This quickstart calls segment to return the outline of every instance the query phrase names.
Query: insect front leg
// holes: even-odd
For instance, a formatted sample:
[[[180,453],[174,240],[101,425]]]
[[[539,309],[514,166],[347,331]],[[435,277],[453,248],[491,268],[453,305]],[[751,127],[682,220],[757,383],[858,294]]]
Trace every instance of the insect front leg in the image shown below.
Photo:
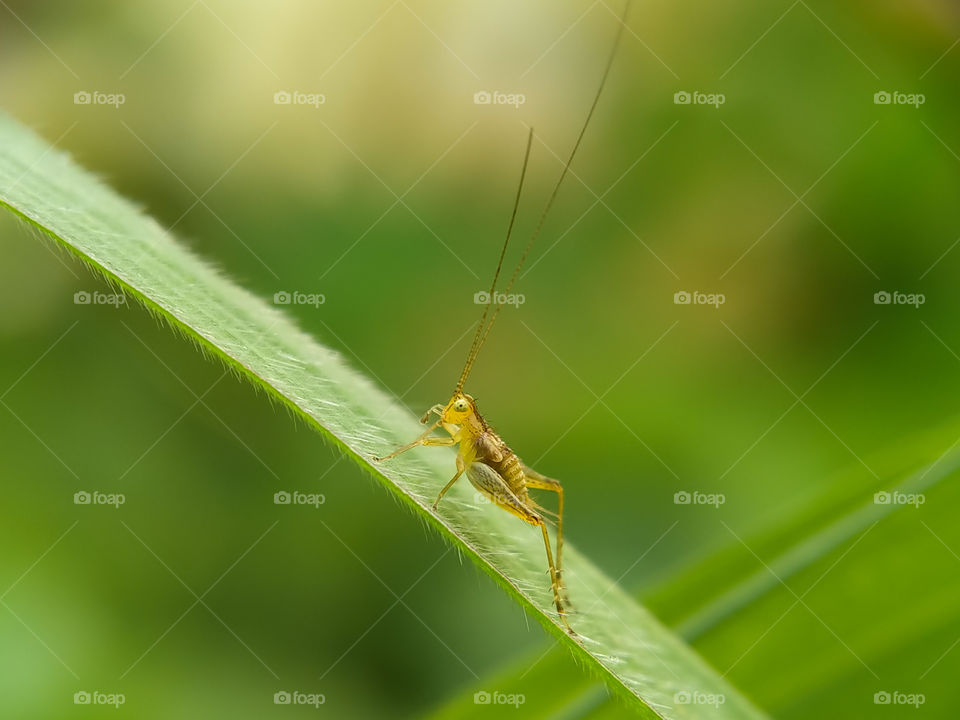
[[[403,446],[386,456],[373,458],[374,461],[379,462],[387,460],[397,456],[402,453],[419,446],[453,446],[459,441],[453,437],[431,437],[430,435],[440,424],[439,420],[432,425],[420,436],[415,440]]]
[[[420,420],[420,423],[425,425],[428,421],[431,415],[435,413],[435,414],[440,415],[444,408],[444,404],[436,404],[427,411],[423,415]]]

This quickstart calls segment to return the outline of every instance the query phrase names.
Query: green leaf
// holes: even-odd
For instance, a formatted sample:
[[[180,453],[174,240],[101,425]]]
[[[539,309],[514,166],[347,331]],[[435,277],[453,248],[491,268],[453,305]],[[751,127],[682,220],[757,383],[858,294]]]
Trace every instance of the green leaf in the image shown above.
[[[0,115],[0,203],[31,223],[210,353],[263,389],[326,436],[412,510],[479,565],[559,639],[582,665],[603,679],[626,702],[646,716],[669,718],[754,718],[762,716],[687,645],[568,544],[565,553],[565,570],[572,602],[591,611],[572,617],[580,638],[573,639],[560,628],[552,606],[542,542],[536,529],[492,507],[478,504],[467,482],[456,485],[435,514],[429,509],[438,491],[454,472],[453,453],[437,448],[406,454],[387,464],[373,464],[371,458],[415,437],[423,429],[405,408],[344,362],[339,355],[296,328],[286,315],[228,281],[176,242],[163,228],[10,118]],[[675,703],[676,693],[699,692],[726,698],[720,708]]]
[[[868,717],[879,710],[874,704],[875,693],[922,694],[924,717],[954,718],[957,695],[954,678],[960,670],[960,652],[951,652],[960,639],[960,532],[954,516],[960,500],[960,424],[954,423],[893,446],[868,462],[882,477],[879,481],[860,466],[835,476],[816,499],[771,522],[765,531],[742,534],[730,527],[730,545],[691,566],[644,596],[649,607],[756,700],[763,709],[780,718],[821,716],[827,706],[834,717]],[[550,690],[550,708],[535,708],[568,718],[595,717],[615,710],[602,686],[584,682],[573,663],[556,651],[529,656],[490,682],[506,688],[522,686],[535,698]],[[455,697],[436,717],[471,717],[471,708]],[[875,493],[887,493],[893,502],[875,502]]]

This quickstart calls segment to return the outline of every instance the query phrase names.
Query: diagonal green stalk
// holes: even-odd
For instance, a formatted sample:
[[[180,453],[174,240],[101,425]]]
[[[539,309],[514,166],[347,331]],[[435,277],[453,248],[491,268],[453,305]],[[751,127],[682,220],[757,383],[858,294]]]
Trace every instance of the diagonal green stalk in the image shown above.
[[[912,566],[924,562],[955,577],[954,556],[939,533],[954,524],[954,503],[948,499],[960,491],[960,421],[955,420],[893,444],[869,458],[870,466],[879,472],[882,483],[858,466],[835,474],[807,505],[795,505],[747,536],[749,550],[731,536],[731,545],[688,566],[641,598],[666,623],[690,643],[701,643],[720,631],[728,644],[735,628],[748,628],[733,647],[748,648],[780,622],[763,614],[763,605],[778,593],[784,594],[789,607],[793,596],[783,592],[784,584],[795,585],[802,598],[810,590],[842,578],[843,570],[862,579],[864,594],[881,595],[889,591],[891,571],[899,554]],[[848,605],[859,644],[875,647],[880,663],[890,656],[899,660],[920,644],[927,668],[950,645],[939,636],[960,618],[960,609],[953,600],[957,581],[941,580],[899,601],[896,616],[886,606],[872,607],[862,602]],[[774,655],[790,655],[791,673],[782,673],[778,662],[764,664],[750,675],[751,687],[760,688],[766,697],[764,707],[780,716],[786,706],[802,716],[801,698],[820,697],[826,684],[869,674],[838,641],[828,665],[823,650],[814,643],[766,649]],[[523,688],[538,698],[546,695],[544,688],[559,688],[549,694],[550,710],[570,719],[601,716],[613,706],[602,686],[588,680],[563,656],[535,651],[486,680],[499,688]],[[482,718],[483,708],[473,708],[467,699],[454,695],[432,718]],[[924,516],[909,504],[875,502],[875,492],[924,497]],[[839,681],[844,690],[830,702],[862,702],[862,697]],[[943,546],[939,564],[927,559],[930,542]],[[933,635],[932,647],[923,647],[925,629]],[[948,660],[936,664],[949,678]]]
[[[645,716],[668,718],[757,718],[762,716],[687,645],[568,544],[565,549],[565,568],[571,599],[584,611],[572,619],[580,638],[571,638],[559,627],[544,569],[543,547],[534,529],[489,506],[479,506],[466,483],[454,486],[436,514],[429,509],[434,497],[453,472],[451,452],[408,453],[387,464],[373,464],[371,458],[415,437],[422,427],[405,409],[365,377],[348,367],[341,357],[298,329],[286,315],[228,280],[181,246],[158,224],[9,117],[0,115],[0,203],[52,238],[171,325],[303,418],[479,565],[565,645],[584,666],[603,679],[624,701]],[[684,693],[724,696],[720,706],[683,703]]]

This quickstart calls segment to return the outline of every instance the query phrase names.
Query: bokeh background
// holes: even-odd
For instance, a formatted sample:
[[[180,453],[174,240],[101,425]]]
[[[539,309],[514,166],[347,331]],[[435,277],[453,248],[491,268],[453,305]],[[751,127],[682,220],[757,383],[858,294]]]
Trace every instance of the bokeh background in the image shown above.
[[[781,524],[852,476],[866,501],[889,480],[872,457],[932,432],[932,459],[951,447],[960,376],[957,273],[960,267],[959,11],[948,0],[837,3],[781,0],[749,3],[635,2],[610,80],[571,173],[517,286],[523,306],[506,308],[470,379],[483,411],[520,455],[568,488],[567,537],[631,591],[649,597],[708,558]],[[511,600],[312,433],[136,308],[76,305],[74,293],[108,290],[88,272],[6,215],[0,218],[0,468],[0,698],[7,717],[283,717],[319,711],[273,705],[274,691],[322,692],[322,713],[336,717],[418,717],[491,686],[491,678],[548,654],[565,672],[578,672]],[[123,2],[0,2],[0,100],[4,109],[73,155],[243,286],[271,301],[276,292],[319,293],[322,306],[290,306],[299,323],[418,412],[446,399],[459,370],[509,215],[528,124],[538,131],[516,236],[528,237],[588,107],[618,24],[619,2],[448,3],[436,1],[231,3],[223,0]],[[858,583],[848,596],[823,583],[811,605],[774,624],[789,599],[760,626],[697,641],[710,662],[764,709],[781,717],[871,717],[875,690],[925,692],[922,708],[879,708],[889,715],[955,717],[960,624],[955,614],[960,538],[944,515],[908,518],[892,535],[925,536],[925,552],[901,560],[923,574],[905,583],[896,567],[860,566],[854,550],[835,573]],[[917,636],[899,646],[843,626],[879,598],[890,605],[890,637]],[[775,683],[817,663],[811,645],[834,658],[819,695]],[[120,710],[73,706],[80,690],[125,693]],[[80,490],[125,494],[122,508],[77,506],[72,497]],[[274,505],[279,489],[324,494],[318,509]],[[682,491],[724,494],[721,508],[675,504]],[[122,106],[74,104],[76,92],[122,93]],[[675,304],[677,292],[723,293],[722,306]],[[923,306],[875,304],[880,291],[924,295]],[[940,602],[940,614],[898,614],[916,595]],[[677,92],[723,94],[721,106],[676,103]],[[529,713],[555,689],[518,683]],[[923,105],[876,104],[877,92],[923,95]],[[323,104],[276,104],[277,92],[323,94]],[[523,104],[476,104],[481,91],[524,95]],[[619,711],[588,702],[564,716]]]

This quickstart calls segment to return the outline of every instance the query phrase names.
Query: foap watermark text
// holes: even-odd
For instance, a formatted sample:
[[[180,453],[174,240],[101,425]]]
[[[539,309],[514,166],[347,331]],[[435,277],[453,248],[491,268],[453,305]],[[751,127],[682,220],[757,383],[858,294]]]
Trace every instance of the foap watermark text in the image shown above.
[[[679,91],[674,94],[674,104],[679,105],[709,105],[718,108],[726,102],[725,94],[719,93],[707,93],[699,91]]]
[[[926,699],[925,695],[921,693],[906,693],[899,691],[879,691],[874,694],[873,701],[875,705],[899,705],[910,706],[918,708],[925,703]]]
[[[926,302],[926,298],[924,294],[920,293],[906,293],[898,291],[889,292],[887,291],[879,291],[874,294],[874,304],[881,305],[909,305],[918,308]]]
[[[482,90],[474,93],[473,98],[474,105],[507,105],[517,108],[526,103],[526,98],[524,94],[520,93],[507,93],[499,91],[490,91]]]
[[[126,502],[126,496],[122,493],[106,493],[99,491],[76,491],[73,496],[73,501],[75,505],[95,505],[99,506],[104,505],[111,506],[117,509]]]
[[[319,93],[307,93],[299,91],[284,91],[275,92],[273,98],[274,105],[295,105],[299,106],[304,105],[310,106],[317,108],[326,103],[326,95]]]
[[[906,105],[918,108],[926,102],[926,98],[924,94],[920,93],[906,93],[898,91],[879,91],[874,94],[874,104],[879,105]]]
[[[318,493],[305,493],[297,491],[279,491],[274,494],[273,499],[274,504],[279,505],[300,505],[311,506],[316,508],[325,503],[325,495]]]
[[[698,291],[679,291],[674,293],[673,300],[674,304],[679,305],[709,305],[718,308],[726,302],[726,296],[722,293],[706,293]]]
[[[517,308],[525,303],[525,295],[517,293],[508,293],[496,292],[492,293],[485,291],[475,292],[473,298],[476,305],[511,305]]]
[[[326,302],[325,294],[320,293],[306,293],[298,291],[279,291],[274,294],[273,299],[274,304],[279,305],[308,305],[317,308]]]
[[[122,93],[108,93],[97,91],[79,91],[73,94],[73,101],[75,105],[106,105],[118,108],[126,103],[126,96]]]
[[[898,491],[881,491],[874,494],[874,504],[879,505],[911,505],[917,509],[926,502],[926,496],[922,493],[905,493]]]
[[[110,706],[117,708],[126,703],[126,696],[122,693],[107,693],[97,690],[91,691],[79,691],[73,694],[73,703],[76,705],[87,705]]]
[[[674,696],[674,701],[676,705],[705,705],[717,708],[721,705],[725,704],[726,698],[724,694],[720,693],[707,693],[700,691],[694,691],[685,690],[676,692]]]
[[[720,493],[706,493],[699,491],[679,491],[674,494],[674,504],[679,505],[705,505],[717,508],[726,503],[726,498],[724,494]]]
[[[106,293],[98,291],[87,291],[84,290],[74,293],[73,300],[74,304],[79,305],[104,305],[116,307],[126,304],[126,296],[122,293]]]
[[[498,691],[486,691],[482,690],[474,693],[474,704],[479,705],[503,705],[512,706],[518,708],[525,703],[525,695],[518,693],[505,693]]]
[[[316,708],[325,703],[326,698],[323,694],[317,693],[307,693],[299,691],[279,691],[274,694],[273,699],[274,705],[287,705],[310,706]]]

